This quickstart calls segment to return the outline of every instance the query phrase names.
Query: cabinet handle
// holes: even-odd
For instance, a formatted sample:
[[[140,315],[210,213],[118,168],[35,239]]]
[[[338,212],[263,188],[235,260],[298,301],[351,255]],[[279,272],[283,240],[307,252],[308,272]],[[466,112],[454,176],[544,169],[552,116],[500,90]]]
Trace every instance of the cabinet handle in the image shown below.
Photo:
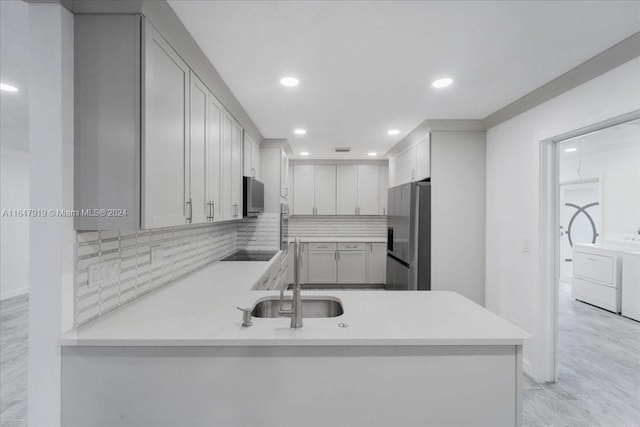
[[[587,258],[587,260],[592,261],[596,261],[596,259],[594,258]]]
[[[187,217],[186,219],[188,224],[191,224],[192,222],[192,200],[190,197],[186,203],[187,213],[188,211]]]
[[[348,245],[345,247],[350,248],[357,248],[357,245]]]
[[[211,221],[213,222],[215,219],[215,205],[213,201],[210,202],[211,206]]]
[[[386,207],[383,206],[383,215],[386,215]]]

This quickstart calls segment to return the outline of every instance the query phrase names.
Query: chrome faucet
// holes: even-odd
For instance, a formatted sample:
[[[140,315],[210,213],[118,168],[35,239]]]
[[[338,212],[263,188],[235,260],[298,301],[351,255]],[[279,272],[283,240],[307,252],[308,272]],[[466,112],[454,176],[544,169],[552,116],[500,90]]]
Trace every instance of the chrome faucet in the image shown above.
[[[300,248],[300,241],[298,237],[296,237],[294,245],[294,279],[293,292],[292,305],[291,309],[283,309],[284,297],[284,291],[280,290],[280,305],[279,314],[286,317],[291,317],[291,328],[301,328],[303,324],[302,316],[301,291],[299,279],[299,270],[301,266],[302,260]]]

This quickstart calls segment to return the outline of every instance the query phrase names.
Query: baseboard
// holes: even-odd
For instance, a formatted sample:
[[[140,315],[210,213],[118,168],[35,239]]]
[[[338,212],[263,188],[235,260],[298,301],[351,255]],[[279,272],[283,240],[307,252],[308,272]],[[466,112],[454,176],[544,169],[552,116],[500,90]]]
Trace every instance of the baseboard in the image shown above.
[[[28,287],[22,287],[24,288],[20,288],[5,292],[0,293],[0,299],[1,301],[28,293]]]

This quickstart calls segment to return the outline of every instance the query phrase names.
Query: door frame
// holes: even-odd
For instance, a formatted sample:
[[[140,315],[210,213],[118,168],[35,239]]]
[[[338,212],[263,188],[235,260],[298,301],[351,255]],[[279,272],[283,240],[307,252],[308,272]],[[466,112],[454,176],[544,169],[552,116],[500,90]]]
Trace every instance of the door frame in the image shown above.
[[[539,171],[540,175],[539,190],[540,201],[539,208],[539,278],[537,299],[539,303],[537,308],[534,312],[534,330],[539,342],[537,342],[535,360],[540,361],[541,365],[536,370],[540,380],[548,382],[556,382],[558,378],[558,297],[559,292],[558,283],[560,275],[558,259],[560,251],[560,241],[557,237],[560,223],[558,143],[571,139],[593,133],[634,120],[640,119],[640,109],[552,137],[540,141],[539,150]]]

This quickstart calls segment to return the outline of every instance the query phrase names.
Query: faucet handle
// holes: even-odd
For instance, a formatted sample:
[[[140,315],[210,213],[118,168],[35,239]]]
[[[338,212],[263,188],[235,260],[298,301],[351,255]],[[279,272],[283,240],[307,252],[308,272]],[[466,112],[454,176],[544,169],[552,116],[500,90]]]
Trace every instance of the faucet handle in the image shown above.
[[[248,327],[252,326],[252,322],[251,321],[252,317],[250,308],[245,308],[237,307],[237,309],[243,312],[243,320],[242,327]]]

